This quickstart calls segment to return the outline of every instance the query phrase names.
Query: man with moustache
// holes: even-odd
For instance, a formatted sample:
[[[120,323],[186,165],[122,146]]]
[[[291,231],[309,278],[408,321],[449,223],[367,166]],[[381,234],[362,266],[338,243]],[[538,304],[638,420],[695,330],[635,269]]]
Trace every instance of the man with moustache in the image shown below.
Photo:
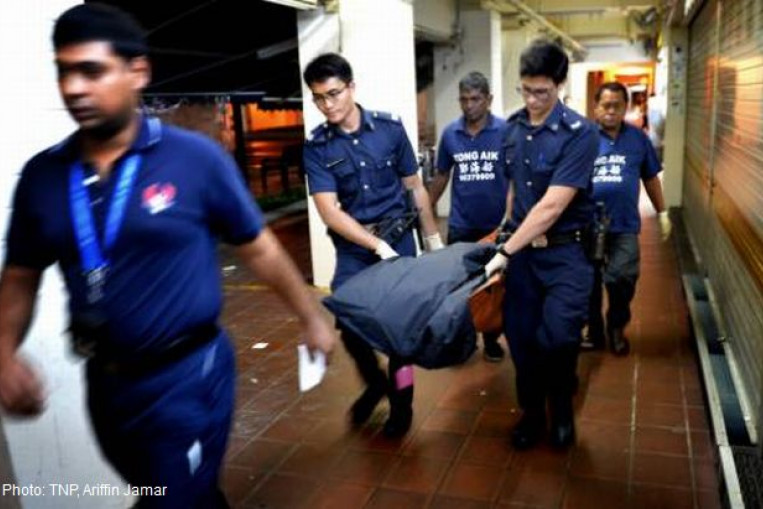
[[[503,220],[508,186],[504,170],[504,159],[502,155],[502,147],[506,133],[506,122],[490,113],[492,97],[488,80],[483,74],[475,71],[467,74],[459,83],[459,102],[463,115],[444,129],[439,144],[436,163],[437,173],[430,185],[430,191],[433,207],[437,203],[449,181],[451,181],[451,207],[448,222],[447,244],[459,242],[476,242],[496,230]],[[500,334],[484,333],[483,338],[483,357],[490,362],[499,362],[505,354],[498,341]]]
[[[630,304],[634,296],[639,273],[640,250],[638,240],[641,224],[639,209],[640,185],[642,181],[649,198],[656,211],[663,241],[668,240],[672,227],[665,205],[659,173],[662,168],[657,154],[647,135],[640,129],[624,121],[628,103],[628,91],[620,82],[609,82],[602,85],[595,94],[595,113],[599,128],[599,154],[595,162],[593,181],[594,201],[603,202],[610,222],[606,237],[603,263],[595,270],[596,277],[590,302],[587,336],[581,344],[584,349],[602,349],[608,338],[610,350],[616,355],[626,356],[630,350],[630,344],[623,331],[631,318]],[[602,314],[602,283],[606,287],[608,298],[606,328]]]

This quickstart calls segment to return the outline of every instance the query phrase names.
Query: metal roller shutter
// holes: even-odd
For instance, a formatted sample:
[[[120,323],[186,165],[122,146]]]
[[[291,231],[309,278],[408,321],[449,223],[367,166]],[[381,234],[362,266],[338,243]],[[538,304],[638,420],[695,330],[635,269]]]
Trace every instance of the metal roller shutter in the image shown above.
[[[763,419],[763,196],[763,0],[720,0],[706,3],[690,28],[690,52],[687,115],[686,171],[684,192],[686,220],[715,292],[730,340],[760,433]]]
[[[709,253],[712,237],[707,227],[710,216],[709,200],[710,196],[710,179],[713,130],[715,83],[717,42],[716,1],[709,1],[703,8],[695,20],[690,31],[689,59],[687,79],[686,160],[686,170],[684,174],[684,202],[687,213],[685,219],[696,247],[703,259]]]
[[[763,369],[763,0],[735,0],[722,2],[720,20],[720,54],[718,70],[717,119],[714,150],[712,206],[717,220],[717,241],[714,247],[712,275],[722,314],[726,319],[734,350],[753,408],[757,410],[758,427],[761,421]]]

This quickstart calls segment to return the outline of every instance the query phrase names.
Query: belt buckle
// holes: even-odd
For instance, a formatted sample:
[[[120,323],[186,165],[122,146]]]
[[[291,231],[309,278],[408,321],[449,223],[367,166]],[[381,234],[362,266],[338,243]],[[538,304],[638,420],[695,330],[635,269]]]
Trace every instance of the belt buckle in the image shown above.
[[[544,234],[539,236],[532,240],[531,245],[534,248],[544,248],[548,247],[548,240],[547,236]]]

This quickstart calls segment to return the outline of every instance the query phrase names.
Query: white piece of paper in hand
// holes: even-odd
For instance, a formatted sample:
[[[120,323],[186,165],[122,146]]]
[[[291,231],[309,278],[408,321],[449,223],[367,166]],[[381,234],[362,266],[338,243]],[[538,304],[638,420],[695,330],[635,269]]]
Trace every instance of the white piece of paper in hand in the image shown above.
[[[317,386],[322,380],[326,370],[326,358],[324,353],[318,350],[313,353],[312,360],[310,354],[308,347],[304,344],[297,345],[298,355],[298,370],[299,388],[301,392],[305,392]]]

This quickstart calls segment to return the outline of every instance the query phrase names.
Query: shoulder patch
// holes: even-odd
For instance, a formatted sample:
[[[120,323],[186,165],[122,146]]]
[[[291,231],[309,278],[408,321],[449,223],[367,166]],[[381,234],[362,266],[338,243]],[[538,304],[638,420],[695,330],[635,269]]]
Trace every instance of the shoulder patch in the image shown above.
[[[563,111],[562,117],[560,123],[568,128],[572,131],[576,131],[584,127],[589,124],[588,120],[584,117],[575,111],[569,108],[565,107]]]
[[[385,112],[377,111],[372,112],[372,116],[374,119],[387,121],[395,123],[402,123],[401,119],[399,115]]]
[[[516,121],[520,114],[522,110],[521,109],[512,113],[507,119],[507,123],[510,122]]]
[[[315,128],[307,135],[306,140],[309,143],[324,143],[329,140],[327,136],[328,130],[328,124],[324,123],[319,125]]]

